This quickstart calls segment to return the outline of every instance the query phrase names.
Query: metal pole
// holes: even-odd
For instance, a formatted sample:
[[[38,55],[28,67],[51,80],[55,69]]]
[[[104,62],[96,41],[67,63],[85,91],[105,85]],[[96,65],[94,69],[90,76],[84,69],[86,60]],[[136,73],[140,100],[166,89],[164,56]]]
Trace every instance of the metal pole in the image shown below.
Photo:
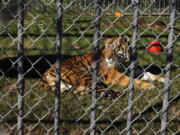
[[[171,69],[173,62],[173,51],[174,35],[174,29],[176,18],[175,20],[176,16],[176,0],[172,0],[170,4],[171,12],[170,16],[170,20],[169,29],[168,44],[166,48],[167,52],[166,63],[167,61],[165,69],[165,86],[163,92],[163,104],[162,111],[161,126],[161,130],[160,134],[163,135],[165,135],[167,132],[168,113],[169,101],[170,86],[171,82]]]
[[[92,89],[91,106],[90,123],[90,135],[95,135],[96,131],[96,112],[97,96],[97,91],[98,75],[98,64],[99,66],[98,61],[100,56],[99,55],[99,46],[100,30],[100,21],[101,11],[101,7],[100,9],[101,3],[103,1],[99,0],[96,0],[96,4],[95,11],[96,15],[95,22],[95,31],[94,35],[93,50],[94,53],[93,58],[93,63],[92,67],[93,71],[92,80]]]
[[[131,80],[130,78],[130,83],[128,101],[128,110],[127,114],[128,112],[127,121],[127,135],[131,135],[132,119],[133,102],[134,88],[134,81],[135,67],[137,55],[136,51],[136,47],[138,31],[138,24],[139,8],[138,10],[139,4],[139,0],[132,0],[133,8],[134,8],[133,11],[134,9],[133,21],[132,28],[133,32],[132,43],[130,46],[131,56],[130,71],[131,71],[130,76]]]
[[[63,12],[63,8],[62,3],[63,5],[63,0],[57,0],[57,16],[56,20],[57,32],[56,38],[57,42],[56,49],[56,62],[55,64],[56,68],[55,72],[56,76],[55,91],[55,115],[54,122],[55,120],[54,127],[55,125],[54,131],[55,129],[55,135],[60,135],[60,95],[61,73],[61,68],[60,70],[61,64],[61,56],[62,40],[62,20]]]
[[[18,41],[17,45],[18,57],[18,80],[17,84],[18,98],[18,110],[17,112],[18,116],[18,120],[17,127],[18,135],[22,135],[24,134],[23,129],[23,120],[24,104],[24,83],[23,66],[24,50],[24,1],[22,0],[18,0],[18,18],[17,16],[18,24],[18,34],[17,32],[18,36]]]

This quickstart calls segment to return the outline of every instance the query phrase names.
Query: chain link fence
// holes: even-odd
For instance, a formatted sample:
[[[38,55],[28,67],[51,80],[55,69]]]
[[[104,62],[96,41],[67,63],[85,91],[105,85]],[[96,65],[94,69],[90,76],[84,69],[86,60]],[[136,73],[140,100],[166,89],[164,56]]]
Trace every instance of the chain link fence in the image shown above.
[[[176,135],[180,134],[179,120],[180,118],[180,94],[179,90],[180,86],[180,18],[180,0],[84,0],[2,0],[0,3],[0,114],[0,134],[5,135],[23,134],[32,135],[58,134],[67,135],[122,135],[126,134],[131,135],[155,135],[159,134],[164,135]],[[119,40],[124,44],[129,44],[126,47],[128,51],[119,52],[116,57],[116,67],[111,71],[103,53],[107,45],[114,45],[118,43],[115,39]],[[49,77],[45,78],[47,82],[53,81],[53,86],[43,87],[43,77],[48,73]],[[115,83],[108,83],[107,79],[112,80],[123,80],[122,84],[128,83],[125,86],[119,85]],[[77,92],[75,89],[84,86],[89,89],[84,92]],[[80,85],[83,77],[87,80],[85,85]],[[75,80],[76,83],[72,80],[74,74],[78,74]],[[110,69],[105,72],[101,72],[104,67]],[[141,83],[150,86],[144,88]],[[149,49],[150,44],[155,49]],[[116,51],[108,48],[107,51]],[[130,57],[125,60],[126,54]],[[136,88],[137,81],[140,87]],[[66,91],[61,93],[64,89],[66,86]],[[67,83],[68,78],[72,81]],[[49,87],[54,87],[53,91]],[[152,54],[151,51],[157,51]],[[112,43],[107,41],[113,40]],[[129,43],[125,41],[129,39]],[[64,80],[64,76],[68,77]]]

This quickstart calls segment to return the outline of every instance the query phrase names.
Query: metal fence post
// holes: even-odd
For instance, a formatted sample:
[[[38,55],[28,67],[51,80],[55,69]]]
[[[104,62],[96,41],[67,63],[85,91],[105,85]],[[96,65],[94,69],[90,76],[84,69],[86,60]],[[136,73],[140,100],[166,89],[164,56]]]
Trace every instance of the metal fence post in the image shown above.
[[[93,71],[92,82],[92,89],[91,106],[90,123],[90,135],[95,135],[96,129],[95,130],[96,126],[96,114],[97,94],[96,95],[97,91],[98,75],[98,68],[99,52],[99,46],[100,30],[100,24],[101,8],[101,2],[103,1],[99,0],[96,0],[95,12],[96,16],[95,21],[95,31],[94,35],[93,50],[94,53],[93,58],[93,63],[92,67]]]
[[[130,46],[131,56],[130,71],[131,71],[130,76],[131,79],[130,80],[129,94],[128,99],[128,107],[127,114],[128,112],[127,121],[127,135],[131,135],[132,119],[133,102],[134,88],[134,81],[135,67],[137,55],[136,50],[137,35],[138,33],[137,34],[138,26],[138,22],[139,10],[138,8],[139,4],[139,0],[132,0],[132,2],[134,10],[133,20],[132,29],[133,30],[132,43]]]
[[[55,121],[54,126],[55,126],[54,131],[55,129],[55,135],[60,135],[60,91],[61,87],[60,89],[61,79],[61,56],[62,40],[62,22],[63,12],[63,8],[62,3],[63,5],[63,0],[57,0],[57,12],[56,25],[57,31],[56,38],[57,42],[56,49],[56,64],[55,62],[56,69],[55,71],[56,75],[55,92],[55,119],[54,117]]]
[[[24,104],[24,83],[23,66],[24,50],[24,1],[22,0],[18,0],[18,18],[17,16],[18,24],[18,34],[17,32],[18,36],[17,51],[18,55],[18,79],[17,83],[18,99],[18,110],[17,112],[18,116],[17,120],[18,118],[18,123],[17,127],[18,135],[22,135],[24,134],[23,131],[23,120]]]
[[[161,130],[160,134],[163,135],[165,135],[167,132],[168,113],[169,101],[169,97],[171,81],[171,69],[173,62],[173,51],[174,35],[174,29],[176,18],[175,20],[176,16],[176,0],[171,0],[170,5],[171,11],[170,16],[169,33],[168,40],[168,44],[166,48],[167,58],[166,56],[166,60],[167,64],[166,62],[165,73],[165,81],[163,93],[163,104],[162,111],[161,126]]]

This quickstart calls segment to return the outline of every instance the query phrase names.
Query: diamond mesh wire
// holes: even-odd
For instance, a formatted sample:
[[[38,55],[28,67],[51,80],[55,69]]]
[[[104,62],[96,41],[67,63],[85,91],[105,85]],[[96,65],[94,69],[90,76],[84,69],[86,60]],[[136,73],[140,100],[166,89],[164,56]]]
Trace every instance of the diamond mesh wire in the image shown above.
[[[176,0],[138,0],[122,0],[66,0],[62,1],[46,0],[2,0],[0,3],[0,109],[0,134],[16,134],[20,135],[25,134],[29,135],[52,134],[76,135],[95,134],[105,134],[110,135],[127,134],[137,135],[142,134],[162,134],[175,135],[180,133],[179,128],[179,121],[180,117],[179,102],[180,95],[179,91],[180,71],[180,37],[180,21],[179,17],[180,13],[180,1]],[[98,64],[94,68],[90,66],[80,75],[87,74],[94,74],[93,81],[89,80],[90,84],[89,91],[79,93],[74,89],[79,85],[69,86],[67,91],[60,93],[62,89],[62,83],[60,74],[62,66],[59,61],[63,62],[76,56],[81,56],[88,53],[92,53],[95,57],[99,50],[103,48],[108,38],[119,37],[123,35],[128,36],[131,57],[136,49],[137,57],[133,62],[133,57],[131,58],[131,64],[126,65],[122,65],[116,69],[124,75],[129,76],[131,83],[125,87],[114,84],[100,84],[106,87],[100,90],[98,86],[102,81],[106,73],[100,75],[99,70],[93,71],[98,68]],[[53,74],[56,85],[56,93],[42,86],[42,77],[47,70],[55,65],[56,69]],[[159,40],[165,50],[158,54],[148,52],[148,44],[154,40]],[[143,82],[153,83],[154,88],[145,90],[134,88],[134,81],[144,78]],[[164,77],[161,83],[151,77],[152,74],[158,77]],[[77,72],[75,69],[76,65],[70,65],[70,71]],[[93,62],[100,64],[100,59]],[[77,65],[83,61],[79,60]],[[135,63],[133,67],[132,63]]]

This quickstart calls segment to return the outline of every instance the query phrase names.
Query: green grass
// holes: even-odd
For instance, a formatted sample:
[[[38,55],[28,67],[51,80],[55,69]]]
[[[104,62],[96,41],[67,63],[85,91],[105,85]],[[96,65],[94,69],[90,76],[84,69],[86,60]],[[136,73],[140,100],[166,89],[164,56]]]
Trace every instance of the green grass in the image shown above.
[[[49,134],[53,133],[52,125],[54,114],[54,93],[46,90],[39,85],[41,79],[31,79],[27,78],[25,85],[25,115],[24,119],[26,120],[27,128],[31,128],[33,134],[43,134],[47,133],[45,129],[50,129]],[[26,34],[25,39],[25,54],[28,55],[51,54],[55,54],[56,37],[55,39],[56,31],[56,27],[53,19],[55,15],[50,16],[51,10],[49,12],[44,14],[40,14],[37,12],[27,13],[25,19]],[[139,133],[143,135],[145,134],[149,135],[152,134],[160,129],[160,120],[162,104],[162,97],[164,85],[160,83],[154,82],[156,86],[155,90],[144,91],[136,90],[134,94],[134,107],[133,114],[136,116],[141,115],[133,125],[133,134]],[[80,16],[76,15],[65,15],[64,18],[63,28],[65,35],[63,37],[63,46],[62,53],[69,55],[79,55],[92,50],[90,46],[92,44],[94,31],[91,21],[96,17],[92,16],[86,16],[84,15]],[[90,95],[81,96],[70,92],[62,95],[61,106],[61,118],[63,121],[61,125],[61,132],[65,135],[75,132],[80,133],[89,127],[89,116],[90,112],[88,109],[90,105]],[[97,124],[98,129],[105,130],[107,135],[125,134],[122,130],[126,127],[126,123],[128,98],[128,91],[120,87],[114,87],[120,91],[124,91],[125,95],[116,100],[112,100],[102,99],[98,100],[97,114],[98,120]],[[138,61],[140,65],[157,65],[163,68],[166,64],[166,53],[164,52],[159,56],[147,53],[146,48],[149,42],[156,39],[155,35],[159,35],[159,39],[166,47],[168,40],[168,32],[166,29],[162,34],[162,30],[150,28],[147,32],[147,27],[141,26],[139,28],[139,32],[142,36],[138,42]],[[17,118],[17,94],[16,90],[11,90],[5,86],[17,83],[17,79],[13,78],[1,77],[0,80],[0,116],[2,124],[0,127],[3,127],[9,130],[6,124],[6,122],[10,125],[14,124],[10,122],[15,122]],[[132,35],[132,30],[126,23],[132,21],[132,16],[127,16],[118,19],[112,16],[103,16],[101,22],[101,31],[104,37],[100,40],[100,45],[103,46],[105,38],[108,36],[114,36],[122,33],[127,34],[131,39]],[[16,35],[17,28],[16,26],[17,22],[15,20],[5,28],[0,26],[0,33],[8,36],[0,36],[0,59],[15,56],[17,55],[16,46],[17,42]],[[172,85],[170,93],[170,99],[172,99],[179,94],[180,80],[179,76],[180,72],[179,70],[180,60],[180,41],[178,38],[174,45],[174,60],[173,67],[177,67],[172,72]],[[177,100],[170,104],[169,118],[170,122],[168,124],[170,131],[175,132],[179,129],[176,119],[179,119],[179,109],[180,103]],[[145,16],[147,17],[143,17],[147,22],[151,22],[157,19],[157,21],[161,20],[167,24],[170,22],[168,17]],[[177,21],[177,27],[180,27],[179,19]],[[35,125],[37,121],[43,121],[36,126]],[[33,20],[33,16],[37,16],[38,14],[40,16]],[[80,49],[75,48],[74,45],[79,45]],[[71,22],[78,17],[80,17],[73,23]],[[117,23],[111,24],[114,20]],[[149,110],[144,112],[145,108]],[[81,121],[76,122],[79,118]]]

